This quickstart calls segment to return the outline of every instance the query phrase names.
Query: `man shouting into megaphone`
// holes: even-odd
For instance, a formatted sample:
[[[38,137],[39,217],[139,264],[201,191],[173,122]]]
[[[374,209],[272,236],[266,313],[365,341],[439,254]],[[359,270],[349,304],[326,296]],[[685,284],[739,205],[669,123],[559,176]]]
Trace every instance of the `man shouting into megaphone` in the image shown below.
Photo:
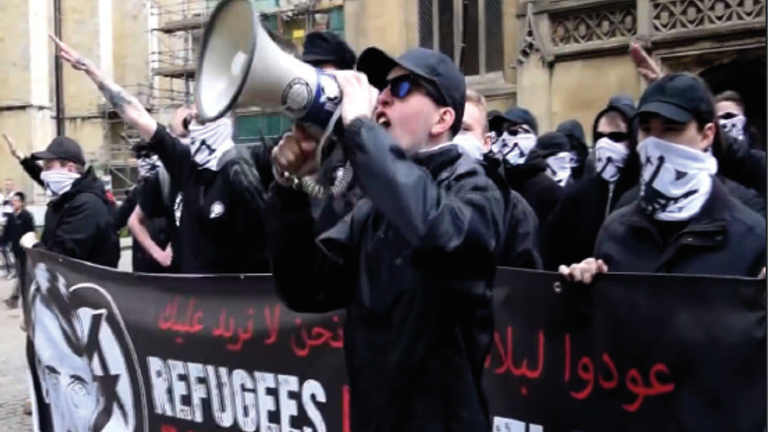
[[[492,336],[491,286],[495,271],[493,252],[503,235],[503,199],[498,188],[486,177],[481,166],[452,143],[461,128],[466,92],[465,79],[449,57],[420,47],[395,59],[372,47],[360,56],[357,71],[334,71],[342,90],[341,118],[345,129],[340,141],[346,158],[351,162],[364,197],[344,219],[317,239],[308,195],[283,183],[286,174],[304,173],[315,160],[315,143],[299,130],[272,150],[277,182],[271,188],[265,212],[267,243],[277,287],[288,307],[300,312],[324,312],[343,308],[347,310],[345,346],[351,394],[352,431],[487,431],[491,429],[480,379]]]
[[[158,155],[171,180],[172,189],[180,192],[176,234],[171,243],[179,273],[211,274],[268,273],[268,262],[264,253],[263,227],[261,221],[264,194],[255,167],[248,159],[238,154],[232,141],[232,119],[226,118],[204,125],[197,121],[194,110],[183,110],[183,119],[173,126],[173,134],[155,120],[137,99],[102,74],[91,61],[85,59],[64,43],[51,36],[58,47],[60,57],[72,65],[75,70],[83,71],[97,86],[107,100],[127,124],[137,129],[141,137],[146,140],[148,149]]]

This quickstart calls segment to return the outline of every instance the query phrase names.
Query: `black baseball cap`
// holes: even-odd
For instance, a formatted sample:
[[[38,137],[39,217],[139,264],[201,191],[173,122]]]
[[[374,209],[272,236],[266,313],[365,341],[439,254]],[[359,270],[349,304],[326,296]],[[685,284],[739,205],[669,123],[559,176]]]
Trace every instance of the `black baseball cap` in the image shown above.
[[[525,125],[529,127],[534,134],[538,135],[538,124],[534,115],[527,109],[520,107],[512,107],[503,114],[497,111],[497,112],[489,116],[489,126],[490,130],[498,132],[503,123],[511,123],[515,125]]]
[[[308,34],[305,39],[303,47],[302,60],[307,63],[318,66],[329,63],[341,70],[350,70],[354,69],[357,58],[355,53],[347,43],[334,33],[329,31],[316,31]]]
[[[371,85],[380,90],[384,89],[387,85],[387,78],[391,71],[399,66],[409,71],[418,77],[434,85],[444,100],[436,103],[444,103],[455,111],[455,119],[451,129],[454,135],[458,134],[461,129],[466,99],[466,86],[465,77],[451,59],[444,54],[424,48],[411,49],[396,59],[377,48],[373,47],[365,50],[361,55],[358,62],[357,70],[366,74]]]
[[[694,120],[701,122],[713,122],[715,118],[715,108],[713,98],[706,85],[700,78],[689,74],[679,73],[664,76],[649,86],[643,94],[638,104],[637,115],[645,113],[656,114],[680,123],[687,123]]]
[[[81,147],[76,141],[64,136],[60,136],[53,139],[46,149],[43,151],[32,153],[30,157],[34,160],[65,160],[82,166],[86,165],[85,157]]]

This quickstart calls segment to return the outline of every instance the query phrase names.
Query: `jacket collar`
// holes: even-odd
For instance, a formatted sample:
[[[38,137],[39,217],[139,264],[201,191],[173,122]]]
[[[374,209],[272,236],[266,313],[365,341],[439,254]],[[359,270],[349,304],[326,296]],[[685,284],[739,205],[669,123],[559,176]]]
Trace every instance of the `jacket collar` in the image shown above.
[[[448,143],[417,153],[412,156],[412,160],[417,164],[422,166],[428,170],[434,177],[455,164],[463,155],[456,144]]]

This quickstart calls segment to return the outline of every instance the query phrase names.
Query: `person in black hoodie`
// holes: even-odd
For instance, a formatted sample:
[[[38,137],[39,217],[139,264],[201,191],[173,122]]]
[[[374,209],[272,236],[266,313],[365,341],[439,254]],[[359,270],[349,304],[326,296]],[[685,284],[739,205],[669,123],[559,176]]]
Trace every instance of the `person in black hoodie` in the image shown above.
[[[589,162],[589,147],[587,146],[583,127],[579,121],[573,119],[571,120],[566,120],[557,127],[556,131],[565,135],[569,140],[571,144],[571,177],[574,182],[577,182],[584,178],[591,176],[595,172],[594,168],[594,164]]]
[[[606,108],[597,115],[593,127],[597,159],[597,172],[572,185],[567,188],[560,204],[542,230],[542,253],[546,269],[555,271],[561,263],[578,262],[591,256],[599,230],[605,219],[616,207],[621,197],[639,182],[640,164],[636,149],[636,130],[633,120],[636,110],[631,96],[619,95],[611,98]]]
[[[597,273],[624,272],[749,277],[757,277],[763,273],[766,263],[766,225],[764,219],[730,196],[720,180],[715,176],[718,163],[710,151],[718,136],[714,105],[711,94],[702,79],[688,74],[672,74],[662,77],[649,86],[642,96],[637,110],[640,129],[638,151],[641,162],[641,198],[629,206],[614,212],[605,222],[598,235],[593,257],[571,266],[561,265],[558,271],[568,280],[590,283]]]
[[[13,213],[7,219],[0,243],[10,245],[13,254],[15,258],[17,281],[13,292],[9,298],[4,301],[5,305],[11,309],[17,308],[26,272],[26,257],[24,249],[21,247],[20,242],[22,236],[27,233],[35,230],[35,225],[34,218],[30,212],[26,210],[25,206],[26,198],[24,193],[20,192],[15,192],[10,196],[13,209]]]
[[[540,224],[546,222],[562,197],[563,189],[546,174],[547,168],[547,162],[535,156],[533,161],[529,161],[530,154],[537,145],[538,124],[534,116],[525,108],[515,107],[502,114],[492,111],[489,116],[489,127],[493,137],[492,150],[496,156],[502,160],[503,175],[510,187],[524,198],[535,212]],[[570,145],[564,135],[560,134],[559,144],[569,149]]]
[[[99,265],[116,268],[120,257],[120,248],[118,235],[114,227],[114,206],[107,198],[103,181],[96,174],[92,167],[86,168],[86,162],[82,149],[78,143],[68,137],[56,137],[44,151],[34,153],[29,157],[25,158],[14,149],[14,154],[20,161],[24,169],[33,180],[44,186],[51,197],[45,216],[44,230],[38,246],[61,255]],[[27,246],[37,242],[31,236],[27,242],[22,239],[22,245]]]

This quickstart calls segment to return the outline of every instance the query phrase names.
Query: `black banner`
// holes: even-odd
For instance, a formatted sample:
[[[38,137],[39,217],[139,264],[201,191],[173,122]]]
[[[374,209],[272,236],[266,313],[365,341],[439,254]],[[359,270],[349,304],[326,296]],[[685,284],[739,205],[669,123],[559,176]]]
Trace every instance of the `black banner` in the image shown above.
[[[35,417],[40,431],[67,432],[216,432],[220,431],[349,432],[349,398],[343,356],[343,312],[323,315],[294,314],[278,302],[270,275],[226,276],[162,276],[122,273],[32,250],[23,298],[29,338],[28,353],[36,395]],[[485,385],[490,404],[494,432],[581,431],[764,431],[766,412],[766,322],[764,281],[718,278],[608,274],[590,286],[562,284],[556,274],[500,268],[494,293],[496,330],[486,365]]]

